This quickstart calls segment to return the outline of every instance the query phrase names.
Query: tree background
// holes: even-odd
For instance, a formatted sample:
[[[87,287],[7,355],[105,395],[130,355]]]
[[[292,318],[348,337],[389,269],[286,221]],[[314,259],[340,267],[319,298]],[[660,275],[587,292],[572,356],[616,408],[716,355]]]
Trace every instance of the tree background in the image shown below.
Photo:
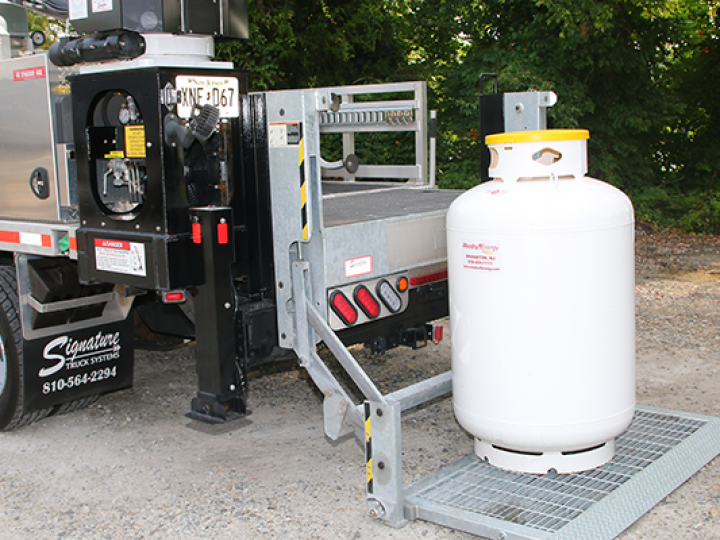
[[[480,2],[455,0],[248,0],[251,36],[249,40],[219,43],[217,59],[233,61],[237,68],[250,70],[253,91],[408,80],[427,80],[431,108],[437,109],[441,132],[438,141],[438,182],[441,187],[468,188],[480,181],[477,76],[484,72],[497,73],[500,92],[536,90],[557,92],[559,102],[547,111],[549,127],[590,129],[590,175],[607,181],[626,191],[634,201],[637,217],[651,223],[701,233],[720,233],[720,98],[720,61],[719,2],[715,0],[488,0]],[[410,152],[411,140],[370,137],[361,152],[380,154],[390,161]],[[42,29],[43,17],[33,17],[32,29]]]

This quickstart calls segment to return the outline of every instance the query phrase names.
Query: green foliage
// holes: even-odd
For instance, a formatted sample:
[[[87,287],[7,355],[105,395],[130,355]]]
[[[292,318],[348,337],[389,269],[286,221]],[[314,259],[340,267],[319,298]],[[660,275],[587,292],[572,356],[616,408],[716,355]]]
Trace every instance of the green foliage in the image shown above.
[[[592,172],[620,186],[652,178],[654,165],[653,155],[642,151],[649,134],[660,130],[672,116],[672,104],[664,99],[661,66],[668,54],[667,45],[672,28],[670,22],[658,17],[647,17],[653,2],[624,2],[620,0],[598,3],[593,0],[572,1],[550,0],[493,0],[483,3],[482,8],[465,10],[460,30],[467,43],[463,56],[454,61],[448,56],[444,59],[443,82],[435,89],[442,120],[450,131],[461,136],[477,125],[477,75],[484,72],[497,72],[499,87],[506,92],[529,90],[554,91],[561,97],[558,104],[548,112],[551,126],[568,128],[583,127],[591,130]],[[443,0],[418,2],[419,18],[428,19],[425,12]]]
[[[414,133],[410,132],[371,132],[369,133],[356,133],[355,138],[355,154],[361,163],[366,164],[407,165],[415,163],[415,151]],[[322,136],[321,142],[323,158],[329,161],[341,160],[343,156],[342,147],[342,134],[327,134]]]
[[[411,62],[424,74],[432,90],[432,106],[438,109],[444,132],[439,144],[439,184],[444,187],[466,187],[479,181],[479,148],[475,137],[478,120],[478,74],[486,72],[497,73],[501,92],[534,90],[557,92],[559,103],[548,111],[549,127],[590,129],[590,174],[619,186],[633,196],[640,218],[693,231],[717,231],[720,218],[718,177],[720,162],[720,100],[716,99],[720,82],[720,34],[717,27],[718,11],[716,0],[487,0],[481,4],[451,0],[407,0],[406,13],[410,19]]]
[[[395,36],[395,31],[402,22],[395,11],[386,9],[386,2],[382,0],[357,0],[350,2],[339,0],[248,0],[251,39],[220,44],[217,53],[218,60],[232,60],[237,68],[251,70],[251,89],[262,90],[324,86],[396,80],[406,80],[410,76],[406,61],[407,55],[404,42]]]
[[[64,22],[30,10],[27,10],[28,27],[30,32],[37,31],[41,31],[45,36],[46,40],[44,44],[37,48],[41,50],[47,50],[54,43],[58,40],[60,35],[64,33],[66,29],[66,23]]]
[[[651,186],[637,191],[632,197],[637,218],[641,220],[660,226],[675,228],[694,233],[707,234],[720,234],[720,195],[717,191],[684,193],[677,190],[667,190],[658,186]]]
[[[664,135],[663,144],[657,151],[658,161],[669,181],[679,184],[684,191],[718,192],[719,186],[717,180],[720,170],[720,147],[717,143],[720,138],[720,104],[717,95],[720,84],[720,31],[717,18],[720,13],[716,6],[713,13],[709,10],[713,2],[699,2],[699,9],[688,15],[694,17],[695,24],[678,50],[677,60],[670,68],[672,96],[683,104],[683,110],[674,123],[670,124]]]
[[[249,0],[251,39],[219,45],[218,59],[234,61],[237,67],[251,70],[251,88],[261,90],[423,79],[429,83],[431,108],[437,108],[441,132],[438,141],[438,183],[441,187],[468,188],[480,182],[480,142],[478,138],[478,74],[486,72],[497,73],[500,91],[556,91],[560,101],[548,111],[549,127],[590,129],[590,174],[623,188],[633,198],[639,218],[696,232],[719,232],[720,222],[720,98],[720,39],[717,0],[488,0],[481,3],[452,0]],[[357,138],[356,151],[363,162],[412,163],[412,142],[384,133]],[[327,159],[339,159],[342,153],[340,137],[323,140]]]

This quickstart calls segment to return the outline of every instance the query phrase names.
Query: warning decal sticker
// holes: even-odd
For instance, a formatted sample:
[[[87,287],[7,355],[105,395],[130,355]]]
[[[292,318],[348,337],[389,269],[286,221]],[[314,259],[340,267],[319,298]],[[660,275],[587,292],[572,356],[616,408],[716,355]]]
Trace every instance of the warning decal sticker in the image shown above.
[[[36,79],[42,79],[46,78],[46,71],[44,66],[40,66],[38,67],[34,67],[22,69],[14,70],[13,73],[13,81],[20,81]]]
[[[270,123],[268,133],[269,146],[278,148],[280,147],[297,146],[301,144],[302,138],[302,125],[297,122],[288,122],[286,123]]]
[[[366,274],[371,274],[373,270],[372,255],[350,259],[344,261],[345,278],[351,278]]]
[[[126,153],[128,158],[146,158],[146,148],[145,131],[143,125],[133,125],[131,126],[125,126],[125,137]]]
[[[462,243],[463,268],[471,270],[496,271],[500,271],[500,246],[496,243],[471,241],[463,240]]]
[[[95,255],[96,269],[102,271],[140,276],[146,277],[146,263],[145,248],[144,244],[119,240],[95,239]]]
[[[91,0],[91,4],[92,4],[91,8],[93,13],[97,13],[113,11],[113,0]]]

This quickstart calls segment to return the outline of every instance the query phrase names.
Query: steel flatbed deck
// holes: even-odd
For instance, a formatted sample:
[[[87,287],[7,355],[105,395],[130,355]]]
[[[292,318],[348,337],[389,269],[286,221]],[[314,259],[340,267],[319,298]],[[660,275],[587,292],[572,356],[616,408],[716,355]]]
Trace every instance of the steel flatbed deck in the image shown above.
[[[323,214],[325,227],[333,227],[368,221],[392,219],[414,219],[438,213],[445,214],[452,201],[460,195],[461,191],[432,189],[425,187],[403,186],[373,183],[368,184],[336,182],[323,182]]]

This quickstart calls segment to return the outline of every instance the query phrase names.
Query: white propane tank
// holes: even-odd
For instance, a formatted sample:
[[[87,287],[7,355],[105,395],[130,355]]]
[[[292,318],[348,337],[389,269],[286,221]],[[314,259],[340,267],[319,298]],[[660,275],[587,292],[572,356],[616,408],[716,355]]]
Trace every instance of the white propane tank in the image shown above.
[[[615,452],[615,438],[630,425],[635,410],[634,216],[631,202],[625,194],[606,183],[587,177],[587,130],[546,130],[495,134],[486,138],[491,154],[490,177],[494,179],[473,188],[455,200],[448,211],[447,221],[454,412],[461,425],[475,437],[475,453],[500,468],[543,475],[552,469],[562,474],[592,469],[611,460]]]

